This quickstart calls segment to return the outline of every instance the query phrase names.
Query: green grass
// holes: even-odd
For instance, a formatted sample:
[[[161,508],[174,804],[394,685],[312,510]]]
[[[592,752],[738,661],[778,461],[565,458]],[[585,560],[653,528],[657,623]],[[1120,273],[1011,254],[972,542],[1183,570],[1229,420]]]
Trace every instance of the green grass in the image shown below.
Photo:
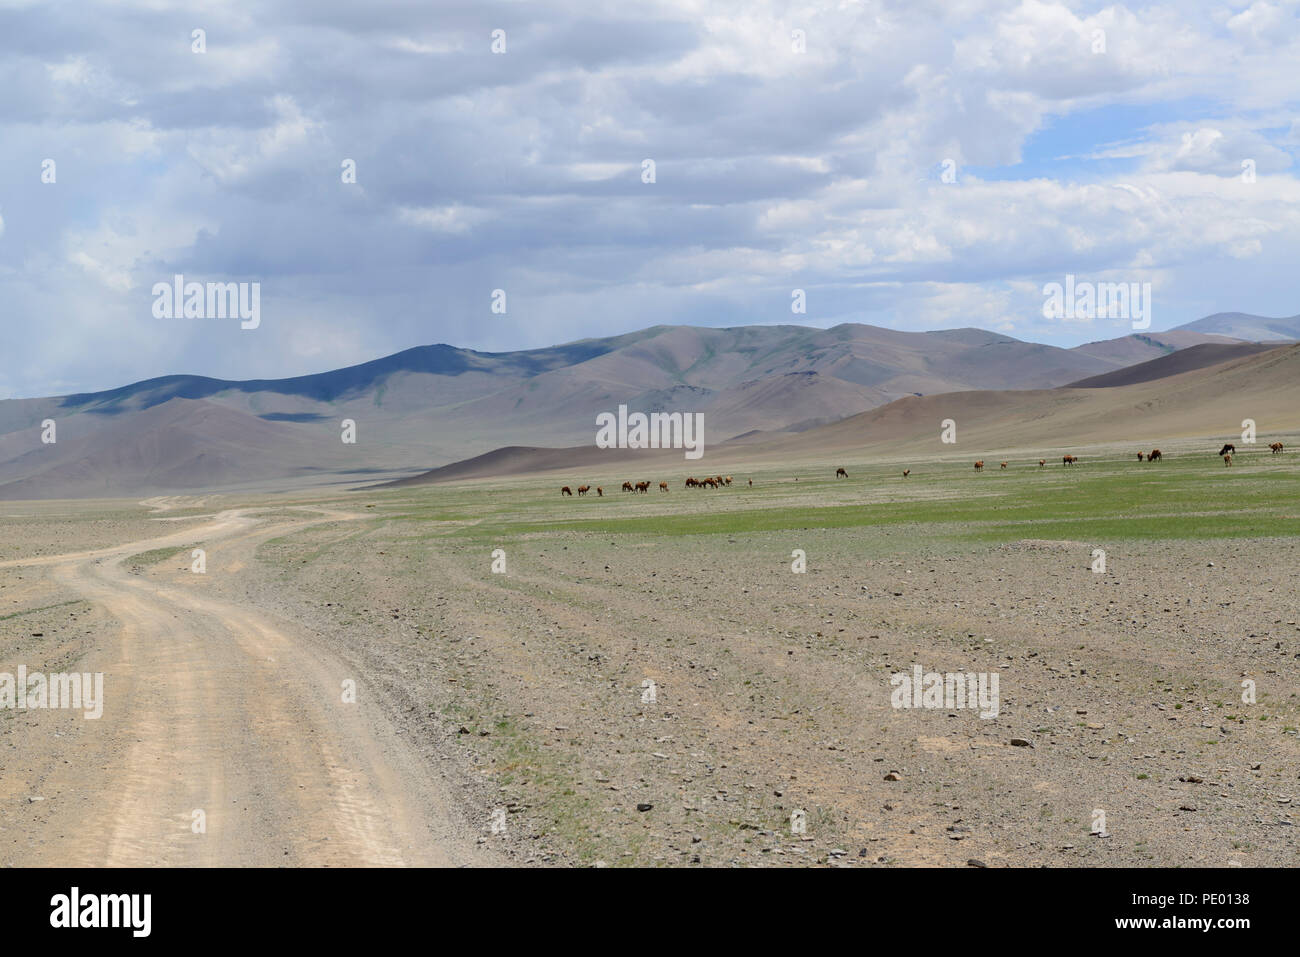
[[[75,599],[35,608],[25,609],[8,614],[0,615],[0,621],[4,621],[16,618],[35,614],[39,612],[46,611],[71,605],[82,605],[87,604],[84,600]]]
[[[959,542],[995,544],[1030,538],[1094,541],[1252,538],[1300,535],[1300,472],[1269,463],[1226,470],[1217,459],[1207,462],[1190,459],[1154,465],[1100,462],[1071,469],[1025,467],[979,475],[949,463],[902,481],[895,470],[856,471],[850,481],[759,482],[754,489],[743,487],[697,492],[676,488],[670,496],[637,496],[615,493],[603,500],[557,501],[553,489],[507,488],[464,500],[464,513],[447,501],[465,494],[457,488],[423,492],[405,517],[429,520],[429,534],[448,534],[481,541],[562,530],[650,538],[744,534],[803,529],[914,527],[923,537]],[[434,529],[438,522],[459,521],[458,527]],[[862,497],[861,504],[844,504],[845,498]]]
[[[125,563],[130,566],[147,567],[156,565],[166,560],[184,553],[188,558],[194,546],[188,546],[184,548],[161,548],[138,553],[129,557]]]

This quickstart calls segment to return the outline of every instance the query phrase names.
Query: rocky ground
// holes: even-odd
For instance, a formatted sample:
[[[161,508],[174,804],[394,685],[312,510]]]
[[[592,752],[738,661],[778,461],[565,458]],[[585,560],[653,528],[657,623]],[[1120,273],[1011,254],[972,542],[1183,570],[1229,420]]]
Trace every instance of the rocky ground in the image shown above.
[[[1046,541],[955,548],[907,527],[650,539],[559,531],[526,536],[506,549],[507,573],[492,574],[489,549],[453,536],[431,537],[398,520],[317,529],[264,547],[259,557],[274,571],[245,583],[248,597],[349,647],[425,749],[457,758],[485,840],[525,863],[756,865],[1290,865],[1296,861],[1295,801],[1300,795],[1299,627],[1292,583],[1300,566],[1300,547],[1294,539],[1111,545],[1105,574],[1095,573],[1090,543]],[[989,720],[968,709],[892,708],[890,676],[919,664],[929,671],[998,674],[1000,713]],[[506,807],[506,833],[492,834],[491,813]],[[807,552],[807,573],[790,570],[795,547]],[[1244,679],[1255,681],[1256,704],[1242,703]],[[805,833],[791,833],[795,811],[805,814]]]

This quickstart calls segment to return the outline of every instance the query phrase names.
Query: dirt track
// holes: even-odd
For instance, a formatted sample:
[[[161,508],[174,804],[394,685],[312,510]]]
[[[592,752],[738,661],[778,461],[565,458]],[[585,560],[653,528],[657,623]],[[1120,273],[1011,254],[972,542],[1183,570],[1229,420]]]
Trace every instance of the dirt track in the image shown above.
[[[145,866],[158,865],[451,865],[467,862],[470,842],[458,839],[447,812],[447,795],[367,696],[362,677],[291,625],[216,594],[204,576],[185,572],[183,584],[162,583],[133,574],[127,559],[146,550],[202,542],[209,566],[231,571],[246,566],[257,543],[317,522],[346,520],[347,514],[301,511],[301,517],[269,523],[241,511],[224,511],[205,523],[157,538],[108,549],[0,563],[0,569],[40,570],[63,598],[83,598],[114,622],[76,669],[104,672],[104,716],[87,721],[79,712],[21,712],[14,730],[19,739],[4,752],[0,800],[8,811],[0,819],[0,864]],[[342,684],[356,680],[358,704],[343,704]],[[206,833],[194,833],[195,810],[206,815]]]

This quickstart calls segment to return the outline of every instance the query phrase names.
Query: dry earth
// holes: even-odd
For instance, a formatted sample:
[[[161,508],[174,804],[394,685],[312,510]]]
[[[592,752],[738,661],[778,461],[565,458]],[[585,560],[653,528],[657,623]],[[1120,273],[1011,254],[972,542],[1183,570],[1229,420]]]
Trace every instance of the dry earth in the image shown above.
[[[759,471],[755,485],[708,492],[561,501],[549,483],[525,480],[293,500],[12,505],[0,528],[0,669],[105,671],[107,704],[99,722],[64,712],[0,712],[0,864],[321,864],[477,863],[706,865],[1287,866],[1296,863],[1295,799],[1300,798],[1300,629],[1294,592],[1300,547],[1297,537],[1089,541],[1020,539],[1003,544],[968,540],[942,523],[835,527],[810,512],[806,527],[701,534],[570,527],[573,516],[649,516],[891,500],[898,486],[850,461],[851,482]],[[925,670],[999,675],[999,713],[890,707],[891,674]],[[907,488],[912,501],[944,500],[946,480]],[[1030,469],[979,481],[1068,481]],[[191,547],[207,549],[207,574],[189,571]],[[358,704],[341,704],[339,687],[354,677]],[[193,809],[207,809],[207,834],[190,831]],[[1257,704],[1242,704],[1242,679],[1257,683]],[[33,531],[57,518],[54,548]],[[1107,548],[1107,572],[1092,571],[1095,546]],[[807,573],[791,572],[793,549],[807,553]],[[806,834],[791,833],[792,812],[806,813]],[[496,547],[505,550],[506,573],[491,571]],[[1258,468],[1290,468],[1262,456]]]

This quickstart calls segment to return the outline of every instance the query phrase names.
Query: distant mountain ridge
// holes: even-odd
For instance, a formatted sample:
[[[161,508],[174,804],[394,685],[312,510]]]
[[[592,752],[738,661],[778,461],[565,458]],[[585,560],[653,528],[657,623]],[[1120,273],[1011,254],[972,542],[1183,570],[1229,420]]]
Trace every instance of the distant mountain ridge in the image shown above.
[[[0,498],[169,493],[179,490],[354,482],[363,476],[395,479],[512,446],[565,448],[593,441],[595,416],[624,404],[635,410],[704,412],[710,447],[738,435],[756,442],[771,434],[808,432],[905,397],[988,390],[1051,389],[1200,344],[1225,342],[1222,336],[1183,329],[1110,340],[1069,349],[1027,342],[975,327],[912,333],[853,323],[823,329],[788,325],[719,328],[661,325],[621,335],[517,352],[487,353],[441,344],[418,347],[341,369],[289,378],[236,381],[185,375],[164,376],[96,393],[0,401]],[[57,443],[41,442],[41,422],[57,423]],[[356,442],[342,440],[343,422],[352,422]]]
[[[1176,329],[1206,334],[1214,334],[1247,341],[1300,341],[1300,315],[1283,318],[1271,318],[1236,312],[1230,313],[1218,313],[1181,325]]]

